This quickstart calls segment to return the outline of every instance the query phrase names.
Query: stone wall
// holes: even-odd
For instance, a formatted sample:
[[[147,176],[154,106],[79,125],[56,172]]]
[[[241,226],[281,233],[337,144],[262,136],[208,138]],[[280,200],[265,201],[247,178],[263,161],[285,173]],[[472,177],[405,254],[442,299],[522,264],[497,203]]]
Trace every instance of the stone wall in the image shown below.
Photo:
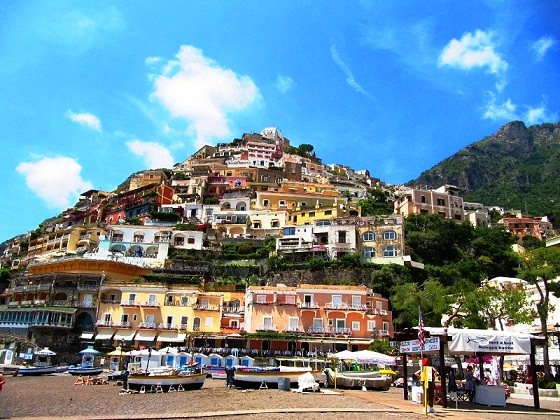
[[[284,284],[288,286],[294,287],[301,283],[318,285],[325,284],[337,284],[368,285],[370,280],[371,269],[334,269],[330,268],[325,270],[315,271],[298,270],[275,273],[268,279],[268,285],[275,286],[278,284]]]

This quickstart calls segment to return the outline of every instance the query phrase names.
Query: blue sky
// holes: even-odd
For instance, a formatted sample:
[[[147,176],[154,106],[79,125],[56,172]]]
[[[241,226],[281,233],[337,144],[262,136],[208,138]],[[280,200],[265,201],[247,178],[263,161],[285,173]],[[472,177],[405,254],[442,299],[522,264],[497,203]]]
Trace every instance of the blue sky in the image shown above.
[[[43,1],[0,1],[0,115],[3,183],[0,195],[0,241],[36,228],[40,222],[73,205],[81,193],[92,188],[111,191],[131,173],[145,169],[171,166],[186,159],[203,144],[216,144],[275,125],[293,144],[311,143],[324,163],[344,163],[355,169],[368,169],[372,175],[392,184],[405,183],[466,146],[493,133],[510,120],[522,120],[528,125],[560,120],[560,36],[559,31],[560,1],[265,1]]]

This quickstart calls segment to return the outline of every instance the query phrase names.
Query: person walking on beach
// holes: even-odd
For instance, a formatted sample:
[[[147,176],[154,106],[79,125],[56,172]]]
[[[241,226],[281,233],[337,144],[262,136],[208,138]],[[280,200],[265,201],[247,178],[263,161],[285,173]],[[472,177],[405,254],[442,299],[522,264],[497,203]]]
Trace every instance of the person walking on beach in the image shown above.
[[[467,368],[465,375],[465,388],[470,403],[473,403],[474,399],[475,391],[475,380],[473,371],[473,367],[470,365],[468,365]]]

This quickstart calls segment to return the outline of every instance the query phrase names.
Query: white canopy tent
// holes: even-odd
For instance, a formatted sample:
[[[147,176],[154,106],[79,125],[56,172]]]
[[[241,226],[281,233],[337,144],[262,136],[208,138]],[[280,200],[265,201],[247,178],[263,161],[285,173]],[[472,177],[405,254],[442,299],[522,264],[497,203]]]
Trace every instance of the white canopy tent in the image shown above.
[[[374,351],[366,350],[352,352],[345,350],[331,355],[330,358],[334,358],[340,360],[351,360],[360,363],[380,364],[385,365],[396,365],[396,361],[395,357],[390,356],[380,353]]]

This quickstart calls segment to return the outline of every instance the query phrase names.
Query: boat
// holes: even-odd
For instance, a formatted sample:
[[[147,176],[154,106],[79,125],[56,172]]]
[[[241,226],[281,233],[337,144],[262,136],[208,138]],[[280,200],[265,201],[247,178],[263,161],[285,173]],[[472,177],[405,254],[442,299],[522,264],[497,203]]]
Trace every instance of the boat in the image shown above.
[[[390,388],[393,381],[393,376],[389,374],[383,374],[378,371],[347,371],[335,372],[330,368],[326,368],[325,373],[327,377],[328,385],[336,388],[359,389],[367,389],[388,391]]]
[[[277,388],[280,382],[289,381],[290,387],[298,387],[298,380],[302,374],[309,372],[319,384],[326,385],[328,379],[323,371],[322,364],[327,363],[327,361],[316,359],[286,358],[282,359],[278,358],[279,366],[262,368],[237,367],[234,372],[233,382],[234,386],[242,388]]]
[[[95,356],[100,353],[92,347],[94,346],[88,346],[87,348],[79,352],[82,356],[82,360],[80,365],[76,366],[68,366],[67,372],[72,375],[93,376],[101,374],[103,371],[103,366],[94,366]]]
[[[200,389],[203,386],[207,376],[205,371],[196,364],[192,364],[188,367],[179,368],[167,367],[151,368],[147,370],[140,369],[140,363],[129,363],[128,367],[129,373],[127,384],[129,390],[142,392],[163,392]]]
[[[23,376],[35,376],[56,373],[57,367],[51,364],[51,357],[57,354],[52,351],[47,347],[35,353],[37,360],[33,365],[29,366],[25,366],[18,368],[17,373]]]

